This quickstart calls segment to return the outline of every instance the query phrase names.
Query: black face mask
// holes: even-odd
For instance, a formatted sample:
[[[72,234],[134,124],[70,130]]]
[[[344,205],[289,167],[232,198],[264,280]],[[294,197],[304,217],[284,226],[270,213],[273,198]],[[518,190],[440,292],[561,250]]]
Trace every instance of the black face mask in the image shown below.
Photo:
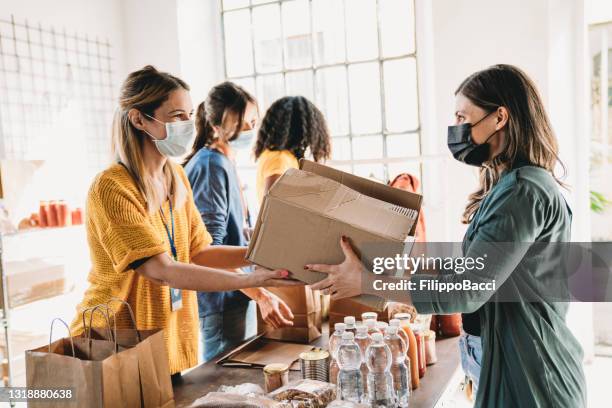
[[[496,131],[487,138],[484,143],[478,145],[473,142],[472,133],[472,129],[495,111],[486,115],[474,124],[468,123],[448,127],[447,145],[456,160],[466,163],[466,164],[480,167],[489,158],[490,150],[490,146],[487,141],[498,131]]]

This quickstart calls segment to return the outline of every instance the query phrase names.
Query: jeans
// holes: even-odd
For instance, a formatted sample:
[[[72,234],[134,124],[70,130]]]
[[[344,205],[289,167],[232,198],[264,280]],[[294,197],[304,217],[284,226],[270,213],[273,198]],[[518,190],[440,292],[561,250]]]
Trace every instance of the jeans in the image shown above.
[[[204,362],[209,361],[215,357],[237,346],[245,340],[255,335],[257,331],[256,304],[254,301],[250,301],[246,307],[241,307],[228,309],[220,313],[216,313],[200,318],[201,348],[203,352],[203,358]]]
[[[473,394],[476,395],[477,391],[481,368],[482,358],[482,350],[481,337],[470,335],[462,331],[459,341],[459,344],[462,368],[468,378],[472,381],[473,389]]]

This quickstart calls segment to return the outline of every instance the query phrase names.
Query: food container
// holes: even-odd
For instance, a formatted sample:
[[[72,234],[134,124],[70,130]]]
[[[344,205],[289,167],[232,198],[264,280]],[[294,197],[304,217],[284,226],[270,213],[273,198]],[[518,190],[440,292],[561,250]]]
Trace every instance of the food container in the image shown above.
[[[428,330],[424,332],[426,361],[427,365],[435,364],[437,362],[436,345],[435,341],[436,339],[436,334],[433,330]]]
[[[49,205],[48,218],[47,217],[48,224],[46,224],[50,227],[57,227],[58,225],[58,201],[51,201]]]
[[[39,219],[40,227],[44,227],[43,228],[48,226],[49,210],[50,212],[49,202],[47,201],[40,201],[39,208]]]
[[[300,365],[302,378],[305,379],[327,382],[329,381],[329,373],[330,355],[328,351],[318,349],[313,351],[305,352],[300,354]]]
[[[71,225],[71,215],[69,211],[67,203],[63,200],[60,200],[57,205],[57,210],[58,226],[62,227],[66,226]]]
[[[265,392],[269,393],[287,384],[288,384],[288,377],[289,367],[287,364],[278,363],[274,364],[270,364],[266,365],[263,369],[264,376]]]

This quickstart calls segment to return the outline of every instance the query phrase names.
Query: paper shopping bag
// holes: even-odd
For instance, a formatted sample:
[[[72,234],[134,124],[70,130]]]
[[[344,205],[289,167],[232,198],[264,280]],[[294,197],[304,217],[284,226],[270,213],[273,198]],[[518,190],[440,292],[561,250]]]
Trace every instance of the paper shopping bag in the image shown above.
[[[142,330],[137,330],[132,309],[128,303],[122,300],[114,298],[106,305],[102,305],[107,311],[112,312],[111,303],[118,302],[127,308],[135,329],[124,328],[112,330],[118,346],[135,354],[137,361],[141,393],[144,408],[167,408],[174,407],[174,397],[167,354],[162,329]],[[103,328],[97,327],[91,327],[91,338],[109,340],[109,332]]]
[[[322,332],[321,303],[320,291],[315,291],[307,286],[296,286],[294,287],[277,287],[265,288],[286,302],[294,315],[293,326],[275,329],[265,323],[258,309],[258,333],[263,333],[265,338],[284,341],[288,341],[302,343],[309,343],[320,337]]]
[[[50,344],[26,352],[26,384],[28,388],[70,390],[71,398],[50,401],[41,399],[28,401],[28,406],[33,408],[42,407],[48,408],[83,407],[103,408],[120,406],[125,407],[140,407],[141,403],[138,380],[138,363],[135,353],[125,352],[112,341],[71,336],[52,342],[50,334]],[[51,335],[53,324],[57,321],[61,322],[69,329],[67,324],[60,319],[53,319],[51,326]]]

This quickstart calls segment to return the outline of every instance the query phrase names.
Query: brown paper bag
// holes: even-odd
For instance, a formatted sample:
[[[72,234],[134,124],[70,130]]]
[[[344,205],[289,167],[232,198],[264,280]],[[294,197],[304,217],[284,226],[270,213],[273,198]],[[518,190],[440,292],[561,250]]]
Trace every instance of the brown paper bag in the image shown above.
[[[162,329],[143,330],[131,329],[118,329],[114,329],[116,343],[119,347],[129,350],[135,354],[137,359],[140,382],[140,386],[144,408],[167,408],[174,407],[174,399],[167,354]],[[91,338],[109,340],[108,331],[103,328],[91,327]],[[111,302],[119,302],[126,306],[134,326],[136,327],[134,315],[131,306],[121,299],[114,298],[106,305],[100,305],[108,311],[113,312],[109,306]]]
[[[285,302],[292,311],[295,317],[293,326],[275,329],[265,323],[258,309],[258,333],[269,339],[302,343],[309,343],[315,340],[321,336],[322,330],[321,298],[320,291],[313,291],[309,286],[298,286],[294,287],[283,287],[265,288],[275,294]]]
[[[69,331],[68,325],[61,319],[54,319],[51,324],[49,345],[26,351],[26,386],[32,388],[55,389],[70,389],[73,396],[70,400],[30,400],[27,406],[35,408],[40,407],[51,408],[80,407],[107,408],[120,406],[139,408],[141,404],[138,376],[138,361],[134,352],[124,350],[111,341],[72,336],[51,342],[53,325],[56,321],[61,321]]]

